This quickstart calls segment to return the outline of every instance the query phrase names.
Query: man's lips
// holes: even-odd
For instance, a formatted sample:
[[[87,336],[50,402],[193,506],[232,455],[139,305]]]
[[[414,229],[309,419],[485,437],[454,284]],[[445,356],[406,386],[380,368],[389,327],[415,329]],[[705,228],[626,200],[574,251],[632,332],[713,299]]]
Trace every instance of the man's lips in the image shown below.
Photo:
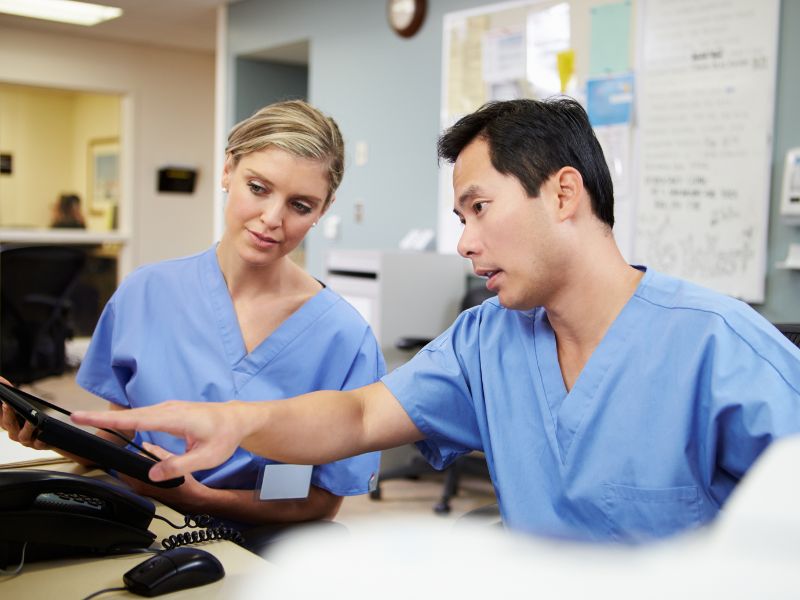
[[[486,287],[491,290],[496,286],[497,280],[498,275],[502,273],[502,270],[476,269],[475,272],[477,276],[482,277],[487,279]]]

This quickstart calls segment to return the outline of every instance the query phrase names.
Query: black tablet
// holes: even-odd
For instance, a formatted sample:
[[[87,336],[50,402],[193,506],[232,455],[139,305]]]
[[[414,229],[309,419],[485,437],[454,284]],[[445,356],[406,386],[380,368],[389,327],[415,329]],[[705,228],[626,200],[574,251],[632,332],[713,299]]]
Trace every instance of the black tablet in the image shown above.
[[[102,429],[139,450],[141,454],[115,444],[95,434],[93,428],[84,428],[74,424],[69,420],[70,411],[30,394],[0,382],[0,400],[14,409],[22,426],[26,420],[37,429],[37,439],[53,447],[90,460],[106,469],[113,469],[152,485],[168,488],[180,485],[185,481],[182,477],[159,482],[151,481],[148,475],[149,470],[159,459],[121,434],[109,429]]]

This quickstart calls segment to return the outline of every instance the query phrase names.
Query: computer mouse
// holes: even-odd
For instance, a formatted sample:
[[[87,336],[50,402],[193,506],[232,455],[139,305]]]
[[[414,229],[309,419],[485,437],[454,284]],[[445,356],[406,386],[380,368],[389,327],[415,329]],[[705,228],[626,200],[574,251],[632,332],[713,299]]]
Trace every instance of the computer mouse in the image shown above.
[[[208,552],[197,548],[178,547],[161,552],[136,566],[124,574],[123,580],[128,590],[135,594],[150,597],[207,584],[221,579],[225,574],[223,566],[217,558]]]

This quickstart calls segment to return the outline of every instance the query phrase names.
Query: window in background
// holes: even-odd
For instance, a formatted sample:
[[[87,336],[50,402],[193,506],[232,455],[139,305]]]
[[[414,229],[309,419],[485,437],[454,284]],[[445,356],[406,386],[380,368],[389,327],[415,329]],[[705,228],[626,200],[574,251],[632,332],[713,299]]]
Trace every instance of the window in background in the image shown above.
[[[10,157],[11,172],[0,174],[0,229],[46,229],[52,227],[73,227],[95,232],[116,230],[119,199],[119,145],[121,125],[121,97],[117,95],[0,83],[0,153]]]

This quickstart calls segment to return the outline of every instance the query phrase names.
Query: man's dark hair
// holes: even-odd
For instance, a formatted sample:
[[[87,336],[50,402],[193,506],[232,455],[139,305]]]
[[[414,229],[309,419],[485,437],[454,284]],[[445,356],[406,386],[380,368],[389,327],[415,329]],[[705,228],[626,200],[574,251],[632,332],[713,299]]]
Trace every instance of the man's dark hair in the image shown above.
[[[610,227],[614,224],[612,180],[600,145],[589,122],[587,114],[577,101],[569,98],[557,98],[542,101],[523,99],[487,103],[475,112],[462,118],[439,138],[438,147],[439,157],[453,163],[464,148],[476,138],[485,139],[489,145],[491,163],[498,172],[516,177],[530,197],[538,197],[542,184],[562,167],[571,166],[580,172],[585,187],[589,192],[593,213]]]

